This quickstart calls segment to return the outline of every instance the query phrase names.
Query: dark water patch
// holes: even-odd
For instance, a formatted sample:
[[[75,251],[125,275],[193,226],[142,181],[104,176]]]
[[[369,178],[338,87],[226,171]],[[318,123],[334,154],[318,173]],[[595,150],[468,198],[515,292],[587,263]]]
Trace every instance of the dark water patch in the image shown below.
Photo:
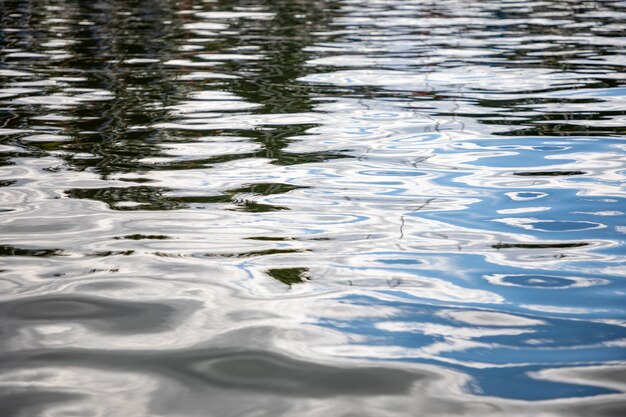
[[[187,206],[165,196],[169,189],[157,187],[138,186],[124,188],[114,187],[95,189],[72,189],[64,191],[69,198],[98,200],[107,203],[111,209],[118,210],[174,210],[186,207]]]
[[[287,184],[273,183],[260,183],[245,186],[220,192],[220,195],[204,196],[182,196],[170,197],[170,201],[192,205],[199,204],[233,203],[237,207],[232,210],[256,213],[289,210],[289,207],[260,203],[240,196],[250,194],[266,196],[269,195],[282,194],[296,189],[309,188]]]
[[[281,282],[290,286],[297,284],[303,283],[310,280],[308,268],[275,268],[267,271],[267,274],[273,278]]]
[[[124,177],[119,179],[122,181],[137,183],[146,183],[153,182],[154,180],[147,178],[133,178]]]
[[[119,272],[119,268],[101,269],[94,268],[94,269],[89,270],[90,275],[91,274],[101,272],[110,273],[114,273]]]
[[[232,202],[232,197],[228,195],[213,195],[209,196],[187,196],[171,197],[170,200],[177,203],[194,204],[209,204],[224,203],[228,203]]]
[[[121,240],[119,239],[134,240],[164,240],[171,239],[171,237],[164,235],[151,235],[137,234],[133,234],[131,235],[127,235],[119,237],[115,237],[114,239]]]
[[[278,211],[291,210],[287,207],[258,203],[253,201],[247,200],[243,200],[245,201],[239,203],[237,208],[233,210],[248,212],[253,213],[258,213]]]
[[[346,153],[350,151],[349,149],[344,149],[333,152],[320,152],[300,153],[284,152],[280,159],[274,159],[273,164],[281,166],[284,165],[310,164],[315,163],[328,162],[330,161],[351,158],[352,157]]]
[[[245,238],[249,240],[268,241],[286,241],[293,240],[292,238],[282,237],[261,236],[260,236],[253,236],[255,237],[251,237]]]
[[[175,319],[183,317],[201,306],[197,301],[179,301],[165,300],[159,303],[135,301],[126,301],[110,298],[79,295],[49,295],[25,298],[0,302],[0,311],[4,319],[2,326],[4,335],[18,332],[21,327],[34,324],[55,323],[78,323],[95,329],[99,331],[114,334],[150,333],[164,331],[175,323]]]
[[[259,183],[257,184],[252,184],[234,189],[226,191],[226,193],[231,194],[250,193],[260,195],[266,195],[281,194],[286,193],[292,190],[310,188],[308,187],[296,186],[291,184],[271,183]]]
[[[537,171],[533,172],[515,172],[514,175],[521,176],[567,176],[584,175],[587,173],[583,171]]]
[[[0,245],[0,257],[24,256],[25,257],[42,257],[63,256],[68,255],[61,249],[38,249],[22,248],[16,247],[9,245]]]
[[[573,243],[544,243],[540,244],[522,243],[499,243],[491,246],[492,248],[499,249],[508,249],[512,248],[529,249],[564,249],[581,247],[588,246],[590,243],[578,242]]]
[[[158,252],[154,252],[154,255],[159,257],[172,258],[183,258],[187,256],[189,256],[181,253],[174,253]]]
[[[226,257],[243,258],[265,256],[274,255],[278,254],[301,253],[310,252],[309,250],[303,249],[291,249],[271,249],[259,251],[254,251],[241,253],[231,254],[205,254],[205,256],[212,257]]]
[[[200,205],[226,203],[233,203],[236,207],[228,210],[237,211],[241,211],[254,213],[257,212],[269,212],[274,211],[289,210],[289,208],[280,206],[259,203],[257,202],[245,199],[240,199],[235,195],[217,195],[213,196],[195,196],[173,197],[169,198],[169,201],[185,204],[179,208]]]
[[[128,250],[124,251],[105,251],[93,252],[85,253],[84,256],[91,257],[99,257],[120,256],[127,256],[131,255],[136,252],[133,250]]]

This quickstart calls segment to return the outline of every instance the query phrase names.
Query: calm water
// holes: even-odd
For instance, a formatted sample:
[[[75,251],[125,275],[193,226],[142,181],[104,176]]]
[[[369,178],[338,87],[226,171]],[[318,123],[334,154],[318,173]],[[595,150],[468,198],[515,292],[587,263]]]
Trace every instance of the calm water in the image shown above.
[[[626,1],[305,0],[148,1],[2,0],[0,6],[0,412],[3,417],[407,416],[620,416],[626,407],[626,215]]]

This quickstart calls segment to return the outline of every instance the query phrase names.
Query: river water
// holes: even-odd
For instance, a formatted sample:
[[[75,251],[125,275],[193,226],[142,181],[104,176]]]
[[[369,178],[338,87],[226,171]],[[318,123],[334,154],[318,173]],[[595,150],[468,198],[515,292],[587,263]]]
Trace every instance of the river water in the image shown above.
[[[2,0],[0,6],[0,412],[3,417],[447,416],[620,416],[626,406],[626,260],[626,135],[626,5],[625,1],[301,0],[140,1]]]

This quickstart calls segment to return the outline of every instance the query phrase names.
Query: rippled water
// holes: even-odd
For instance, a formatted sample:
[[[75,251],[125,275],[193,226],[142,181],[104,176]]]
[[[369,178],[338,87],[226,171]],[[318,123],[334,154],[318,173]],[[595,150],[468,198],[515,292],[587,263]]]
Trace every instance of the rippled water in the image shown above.
[[[301,0],[146,1],[4,0],[0,3],[0,408],[2,416],[535,416],[619,416],[626,406],[625,216],[626,136],[626,5],[625,1]]]

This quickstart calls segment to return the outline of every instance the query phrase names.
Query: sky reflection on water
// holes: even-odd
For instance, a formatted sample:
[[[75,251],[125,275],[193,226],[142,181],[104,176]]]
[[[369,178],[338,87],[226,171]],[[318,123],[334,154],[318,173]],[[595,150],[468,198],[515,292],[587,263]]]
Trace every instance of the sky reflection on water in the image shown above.
[[[320,1],[45,1],[5,1],[0,4],[0,228],[0,414],[10,416],[406,416],[410,415],[471,416],[619,416],[624,408],[625,315],[624,308],[625,107],[624,4],[619,1]]]

